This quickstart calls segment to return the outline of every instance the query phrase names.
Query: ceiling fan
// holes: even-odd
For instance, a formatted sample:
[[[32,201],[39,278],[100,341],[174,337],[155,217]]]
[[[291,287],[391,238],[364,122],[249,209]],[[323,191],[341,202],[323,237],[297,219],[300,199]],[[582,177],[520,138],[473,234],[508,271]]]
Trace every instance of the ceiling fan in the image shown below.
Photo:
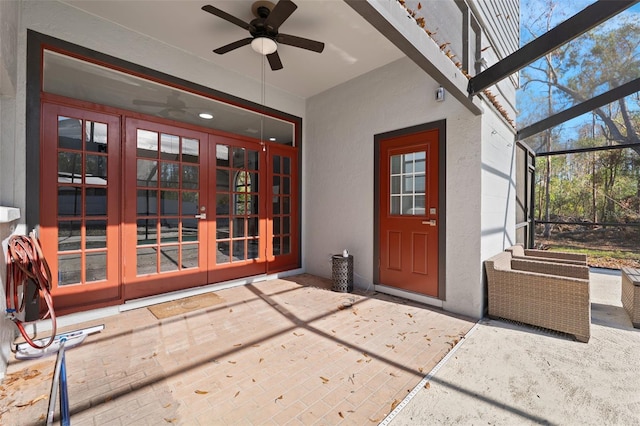
[[[281,70],[283,66],[277,50],[278,43],[296,47],[320,53],[324,48],[324,43],[287,34],[279,33],[279,28],[286,19],[297,9],[297,5],[290,0],[280,0],[275,5],[268,1],[258,1],[253,4],[252,9],[255,19],[248,23],[213,6],[209,5],[204,5],[201,9],[249,31],[251,36],[231,43],[213,50],[216,54],[224,54],[243,46],[250,44],[255,51],[266,56],[272,70]]]

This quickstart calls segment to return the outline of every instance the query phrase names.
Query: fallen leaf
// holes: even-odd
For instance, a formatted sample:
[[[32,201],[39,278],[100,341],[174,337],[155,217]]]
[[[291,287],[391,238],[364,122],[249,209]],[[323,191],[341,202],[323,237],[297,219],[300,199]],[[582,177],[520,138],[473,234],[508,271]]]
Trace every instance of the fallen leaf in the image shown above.
[[[232,364],[236,364],[238,362],[234,361],[228,361],[228,363]]]
[[[423,373],[423,368],[421,367],[417,369],[419,370],[418,371],[421,373]]]
[[[230,308],[229,311],[231,314],[233,311],[233,309]]]
[[[342,412],[338,412],[339,417],[344,418],[344,416]]]
[[[48,395],[44,394],[26,403],[18,404],[14,405],[19,408],[20,408],[33,405],[41,400],[46,399],[47,399]]]
[[[392,372],[388,374],[393,377],[397,377],[399,376],[394,373]]]
[[[275,398],[274,402],[277,402],[277,400],[281,400],[283,399],[283,395],[278,396],[280,397]]]
[[[202,395],[207,394],[208,394],[208,391],[200,390],[195,390],[195,393],[198,394]]]
[[[410,313],[406,313],[406,315],[407,315],[411,318],[414,316]]]
[[[428,381],[426,384],[425,382],[424,388],[426,389],[430,389],[430,384]]]
[[[252,382],[256,383],[255,382],[257,381],[253,378],[252,377]]]
[[[391,411],[393,411],[400,402],[396,399],[392,402],[391,407]]]
[[[264,359],[265,358],[260,358],[259,361],[259,363],[262,363]]]
[[[232,375],[226,375],[227,378],[231,378],[234,376]]]
[[[239,395],[240,391],[237,391],[235,395],[234,394],[234,398],[235,398]]]
[[[355,362],[359,363],[363,362],[363,359],[359,359]]]
[[[303,333],[299,334],[300,333],[293,332],[294,335],[299,337],[304,335]]]
[[[395,348],[395,345],[391,344],[387,344],[386,347],[393,349]]]
[[[363,354],[362,352],[363,356],[365,356],[367,359],[369,357],[368,354],[363,352]]]
[[[165,422],[169,423],[173,423],[178,420],[177,419],[177,418],[164,418]]]
[[[283,344],[281,344],[281,347],[284,349],[286,349],[286,346]]]
[[[235,344],[234,347],[237,347],[242,346],[242,343],[237,343],[239,344]]]
[[[324,383],[326,383],[330,380],[322,376],[320,376],[320,377],[323,382]]]
[[[173,404],[169,403],[166,403],[168,404],[163,405],[163,408],[167,408],[171,406]]]

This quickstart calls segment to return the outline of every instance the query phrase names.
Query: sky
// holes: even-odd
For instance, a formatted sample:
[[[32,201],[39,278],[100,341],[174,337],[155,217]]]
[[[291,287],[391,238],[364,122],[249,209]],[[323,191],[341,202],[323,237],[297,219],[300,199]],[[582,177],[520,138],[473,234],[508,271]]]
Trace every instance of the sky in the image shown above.
[[[546,22],[550,4],[554,5],[549,26],[554,27],[595,2],[595,0],[521,0],[520,6],[521,14],[520,18],[521,26],[521,45],[525,44],[546,31],[547,26]],[[543,102],[546,108],[545,96],[547,91],[546,85],[537,85],[531,84],[525,90],[520,89],[518,95],[518,128],[522,128],[545,117],[540,115],[541,107],[539,103]],[[585,122],[592,123],[593,115],[589,113],[554,128],[559,135],[559,140],[568,141],[577,138],[577,129],[583,126]],[[595,29],[596,30],[618,25],[623,17],[636,16],[640,21],[640,4],[636,4]],[[573,72],[588,72],[588,70],[577,69]],[[567,107],[556,107],[554,113]],[[524,82],[521,72],[521,84]],[[637,55],[640,59],[640,51]]]

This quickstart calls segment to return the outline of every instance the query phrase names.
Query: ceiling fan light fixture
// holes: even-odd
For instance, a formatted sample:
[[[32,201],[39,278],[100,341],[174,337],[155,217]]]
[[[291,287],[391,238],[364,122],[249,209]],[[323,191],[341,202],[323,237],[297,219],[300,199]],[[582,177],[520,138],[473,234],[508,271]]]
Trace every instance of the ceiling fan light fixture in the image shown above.
[[[252,49],[256,52],[265,56],[274,53],[277,49],[277,45],[275,41],[270,38],[266,37],[257,37],[252,40],[251,45]]]
[[[203,112],[199,114],[199,117],[203,119],[207,119],[208,120],[213,119],[213,115],[209,113]]]

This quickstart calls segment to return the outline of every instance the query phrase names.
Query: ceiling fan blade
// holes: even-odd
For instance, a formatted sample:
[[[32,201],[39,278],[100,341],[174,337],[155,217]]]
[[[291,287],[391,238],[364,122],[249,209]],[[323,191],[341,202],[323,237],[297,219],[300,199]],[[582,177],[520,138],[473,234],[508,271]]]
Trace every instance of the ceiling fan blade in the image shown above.
[[[275,52],[268,55],[267,56],[271,69],[274,71],[282,69],[283,67],[281,60],[277,51],[275,51]]]
[[[269,14],[264,23],[266,28],[271,31],[277,31],[281,24],[297,9],[297,5],[290,0],[280,0]]]
[[[152,101],[134,99],[132,102],[133,105],[143,106],[162,107],[166,107],[167,103]]]
[[[218,48],[212,51],[214,52],[221,55],[229,52],[243,46],[250,44],[253,39],[253,38],[249,37],[244,39],[239,40]]]
[[[223,19],[240,27],[246,30],[250,31],[254,31],[255,27],[248,23],[213,6],[209,5],[205,5],[201,9]]]
[[[279,33],[276,37],[276,41],[280,43],[316,52],[321,53],[324,48],[324,43],[304,38],[286,34]]]

